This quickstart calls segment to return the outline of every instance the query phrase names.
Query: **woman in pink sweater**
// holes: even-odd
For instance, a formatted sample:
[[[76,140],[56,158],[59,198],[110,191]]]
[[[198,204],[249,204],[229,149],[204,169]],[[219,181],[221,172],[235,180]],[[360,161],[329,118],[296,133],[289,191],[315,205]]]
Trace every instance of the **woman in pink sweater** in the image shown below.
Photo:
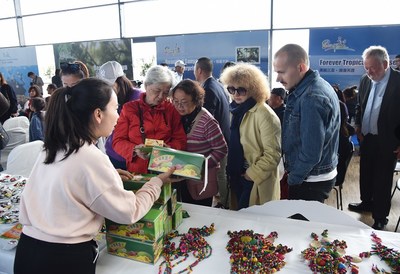
[[[80,273],[84,274],[95,273],[96,263],[96,244],[93,239],[102,227],[105,217],[119,223],[134,223],[146,214],[160,194],[163,183],[167,181],[174,169],[153,178],[136,193],[124,190],[121,179],[108,157],[97,148],[95,143],[101,137],[107,137],[112,131],[118,119],[118,105],[117,98],[110,85],[99,79],[90,78],[82,80],[71,88],[59,88],[52,96],[45,119],[46,128],[43,148],[31,173],[29,180],[21,196],[19,219],[24,228],[17,248],[14,266],[14,273]]]

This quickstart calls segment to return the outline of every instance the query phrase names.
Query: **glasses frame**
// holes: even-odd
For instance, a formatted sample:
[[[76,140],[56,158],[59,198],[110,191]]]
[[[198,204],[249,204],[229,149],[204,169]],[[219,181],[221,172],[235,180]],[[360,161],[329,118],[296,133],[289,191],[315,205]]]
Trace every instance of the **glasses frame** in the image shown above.
[[[228,90],[229,94],[234,95],[236,93],[240,96],[242,96],[246,94],[247,93],[247,89],[242,87],[240,87],[236,88],[232,86],[228,86],[227,88],[227,92]]]
[[[186,108],[190,105],[191,101],[181,102],[173,100],[172,99],[172,103],[175,107],[179,107]]]

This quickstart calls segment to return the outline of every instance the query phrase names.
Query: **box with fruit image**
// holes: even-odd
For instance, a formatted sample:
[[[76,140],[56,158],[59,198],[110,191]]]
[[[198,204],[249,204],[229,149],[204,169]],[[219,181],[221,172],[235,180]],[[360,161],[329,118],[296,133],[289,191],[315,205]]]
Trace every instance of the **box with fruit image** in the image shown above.
[[[135,192],[137,191],[147,182],[153,177],[157,175],[155,174],[141,174],[139,175],[134,175],[133,179],[129,180],[125,180],[123,181],[124,189],[129,190],[131,190]],[[169,199],[170,199],[172,192],[172,190],[171,183],[164,183],[162,187],[160,196],[155,202],[155,203],[160,204],[166,204]]]
[[[107,246],[107,250],[109,254],[114,255],[121,257],[151,264],[155,264],[159,258],[161,254],[163,247],[163,237],[154,242],[145,242],[138,240],[122,237],[121,237],[107,233],[106,236]]]
[[[167,205],[156,208],[151,208],[149,212],[140,220],[133,224],[119,224],[112,221],[108,219],[105,220],[106,228],[106,232],[110,234],[139,240],[144,241],[155,241],[164,235],[164,223],[168,214],[167,213]]]
[[[171,167],[175,165],[176,169],[173,174],[175,175],[193,179],[197,179],[200,180],[202,175],[201,172],[205,161],[205,157],[202,154],[192,153],[184,151],[167,148],[159,147],[154,147],[151,154],[148,169],[154,171],[162,173],[167,171]]]

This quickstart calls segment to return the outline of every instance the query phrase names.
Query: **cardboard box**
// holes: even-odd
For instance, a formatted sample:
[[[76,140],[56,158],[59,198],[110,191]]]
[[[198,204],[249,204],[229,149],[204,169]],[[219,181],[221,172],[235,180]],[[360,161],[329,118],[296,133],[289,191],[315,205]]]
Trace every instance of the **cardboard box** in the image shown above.
[[[167,216],[165,221],[164,224],[164,235],[166,235],[171,232],[173,228],[172,221],[172,216]]]
[[[148,169],[154,171],[161,173],[167,171],[171,167],[175,165],[176,169],[173,174],[175,175],[193,179],[201,179],[202,174],[201,174],[205,160],[204,156],[200,154],[167,148],[159,147],[154,147],[151,153]]]
[[[108,219],[105,220],[106,228],[107,233],[114,235],[135,239],[143,241],[150,241],[154,242],[164,235],[164,223],[167,215],[167,207],[163,205],[160,209],[153,208],[140,220],[133,224],[119,224],[112,221]]]
[[[153,177],[157,175],[153,174],[141,174],[143,175],[139,175],[135,176],[133,180],[131,180],[123,181],[124,189],[129,190],[131,190],[135,192],[137,191],[147,182]],[[161,193],[159,199],[155,201],[155,203],[160,204],[166,204],[169,199],[170,199],[172,192],[172,190],[171,183],[166,183],[162,185]]]
[[[183,220],[183,210],[182,205],[181,203],[177,203],[175,212],[174,213],[172,216],[172,229],[176,230],[179,226],[180,225],[182,224]]]
[[[152,147],[156,146],[163,147],[164,145],[164,141],[162,140],[146,138],[145,141],[144,145],[147,147]]]
[[[167,204],[168,214],[170,217],[174,213],[176,209],[177,199],[177,189],[173,189],[172,192],[171,197],[168,201]]]
[[[163,249],[163,237],[154,242],[150,242],[137,240],[124,237],[117,236],[107,233],[106,237],[107,245],[107,250],[109,254],[114,255],[121,257],[151,264],[155,264],[159,258],[161,253]]]

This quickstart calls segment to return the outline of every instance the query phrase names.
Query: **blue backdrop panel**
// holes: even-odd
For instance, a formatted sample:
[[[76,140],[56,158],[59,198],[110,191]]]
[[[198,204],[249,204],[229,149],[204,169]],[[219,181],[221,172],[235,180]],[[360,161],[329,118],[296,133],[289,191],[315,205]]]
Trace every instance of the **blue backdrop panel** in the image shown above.
[[[258,31],[230,32],[224,33],[217,33],[173,36],[161,37],[156,37],[157,57],[157,63],[159,64],[164,62],[168,64],[171,69],[174,69],[174,63],[178,60],[182,60],[187,64],[184,75],[184,78],[194,79],[193,71],[193,67],[196,60],[201,57],[208,57],[213,60],[214,68],[213,76],[218,78],[223,65],[228,61],[244,60],[253,63],[258,66],[267,74],[268,66],[268,31],[262,30]]]
[[[310,29],[310,44],[309,49],[311,68],[319,71],[322,77],[332,84],[338,84],[341,89],[354,85],[358,86],[360,78],[365,72],[362,59],[362,54],[365,49],[372,45],[383,45],[388,51],[392,61],[395,55],[400,54],[400,26],[393,26],[391,27],[360,27],[348,28],[326,29]]]
[[[31,71],[38,75],[39,75],[35,47],[20,47],[18,48],[8,48],[0,49],[0,70],[9,85],[12,86],[16,94],[16,95],[20,95],[18,99],[22,100],[24,96],[29,96],[28,91],[30,84],[31,79],[26,75]]]

